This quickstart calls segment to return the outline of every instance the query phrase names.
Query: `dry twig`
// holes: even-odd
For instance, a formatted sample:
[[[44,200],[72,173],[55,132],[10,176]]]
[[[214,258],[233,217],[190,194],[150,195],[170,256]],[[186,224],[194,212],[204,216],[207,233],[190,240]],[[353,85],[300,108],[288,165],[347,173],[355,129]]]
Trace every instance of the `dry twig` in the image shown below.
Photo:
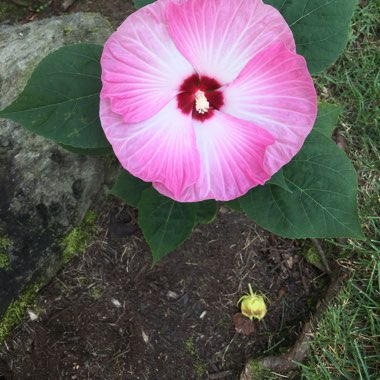
[[[320,257],[325,268],[326,273],[330,276],[332,272],[331,271],[329,264],[323,249],[318,239],[313,238],[311,239]]]

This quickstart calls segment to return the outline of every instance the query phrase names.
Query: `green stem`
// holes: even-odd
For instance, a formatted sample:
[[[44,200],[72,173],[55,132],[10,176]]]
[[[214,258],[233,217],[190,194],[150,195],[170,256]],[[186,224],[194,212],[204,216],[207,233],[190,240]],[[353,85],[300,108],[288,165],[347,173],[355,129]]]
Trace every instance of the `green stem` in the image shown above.
[[[248,284],[250,295],[253,296],[254,295],[253,292],[252,288],[250,283]]]

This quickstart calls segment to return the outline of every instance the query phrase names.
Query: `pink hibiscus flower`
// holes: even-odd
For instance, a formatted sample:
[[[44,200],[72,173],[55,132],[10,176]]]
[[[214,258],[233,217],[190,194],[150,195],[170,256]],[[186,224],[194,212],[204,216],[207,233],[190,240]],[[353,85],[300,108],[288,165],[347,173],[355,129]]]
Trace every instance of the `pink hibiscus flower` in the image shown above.
[[[296,54],[294,39],[288,25],[277,10],[259,0],[160,0],[133,13],[106,42],[101,61],[103,87],[101,92],[100,117],[104,131],[123,167],[133,175],[153,184],[159,192],[180,202],[193,202],[207,199],[230,200],[239,197],[256,185],[263,184],[298,152],[315,121],[317,110],[316,93],[304,58]]]

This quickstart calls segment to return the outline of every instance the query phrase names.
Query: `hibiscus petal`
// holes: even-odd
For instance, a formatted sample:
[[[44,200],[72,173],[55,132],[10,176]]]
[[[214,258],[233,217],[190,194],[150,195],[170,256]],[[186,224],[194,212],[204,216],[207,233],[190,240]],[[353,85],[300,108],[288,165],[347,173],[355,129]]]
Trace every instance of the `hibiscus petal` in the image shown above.
[[[125,122],[132,123],[146,120],[163,108],[167,103],[177,95],[179,87],[186,78],[194,73],[193,68],[176,48],[168,32],[163,15],[163,3],[157,2],[139,10],[131,15],[127,19],[109,39],[105,45],[101,60],[103,85],[101,97],[110,99],[112,110],[123,116]]]
[[[155,188],[163,194],[182,202],[194,202],[207,199],[230,200],[245,194],[249,189],[259,184],[263,184],[270,177],[263,168],[263,161],[266,148],[275,141],[272,135],[263,129],[258,127],[251,123],[236,118],[215,110],[213,117],[202,122],[193,120],[194,127],[201,165],[199,178],[195,184],[185,189],[181,194],[175,195],[162,183],[154,183]]]
[[[303,57],[288,50],[284,44],[276,43],[256,55],[246,66],[235,81],[224,87],[223,91],[225,104],[221,111],[251,122],[267,130],[275,136],[276,142],[267,149],[264,164],[266,170],[272,175],[293,158],[302,146],[305,139],[313,127],[317,113],[317,98],[311,77],[307,69],[306,63]]]
[[[295,51],[295,44],[291,30],[282,16],[274,7],[263,4],[262,0],[172,0],[167,7],[166,13],[169,32],[177,47],[193,66],[199,74],[212,77],[224,84],[234,80],[243,68],[255,54],[273,42],[284,42],[290,50]]]
[[[100,103],[100,116],[104,131],[113,148],[116,156],[124,168],[133,175],[147,182],[157,181],[162,183],[176,196],[198,179],[200,170],[199,155],[196,146],[195,136],[190,115],[185,115],[178,110],[176,100],[170,101],[163,109],[150,119],[139,123],[127,124],[123,121],[122,117],[111,110],[109,100],[103,99]]]

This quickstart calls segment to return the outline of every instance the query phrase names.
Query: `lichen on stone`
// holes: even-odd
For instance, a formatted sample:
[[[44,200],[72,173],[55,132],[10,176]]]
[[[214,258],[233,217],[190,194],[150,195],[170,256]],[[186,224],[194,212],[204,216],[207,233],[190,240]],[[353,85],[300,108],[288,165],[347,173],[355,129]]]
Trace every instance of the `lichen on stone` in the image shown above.
[[[63,32],[65,36],[69,36],[73,33],[73,29],[71,25],[66,26],[63,30]]]

